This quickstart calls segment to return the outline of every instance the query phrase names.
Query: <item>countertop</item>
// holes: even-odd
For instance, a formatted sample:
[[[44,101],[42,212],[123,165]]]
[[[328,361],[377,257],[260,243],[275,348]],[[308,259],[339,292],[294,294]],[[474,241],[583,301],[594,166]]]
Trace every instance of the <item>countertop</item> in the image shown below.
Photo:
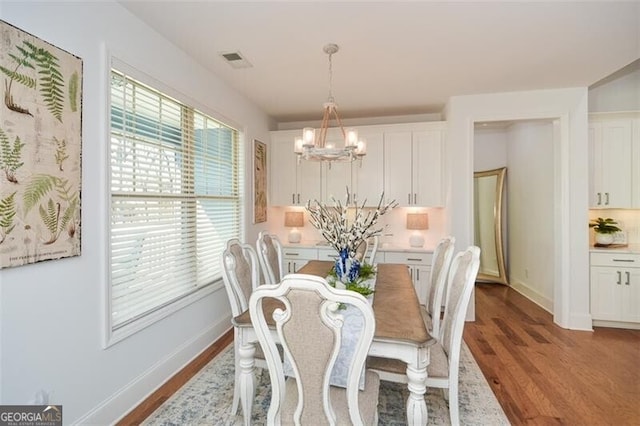
[[[590,246],[590,252],[612,252],[621,253],[636,254],[640,254],[640,244],[630,244],[626,247],[598,247]]]

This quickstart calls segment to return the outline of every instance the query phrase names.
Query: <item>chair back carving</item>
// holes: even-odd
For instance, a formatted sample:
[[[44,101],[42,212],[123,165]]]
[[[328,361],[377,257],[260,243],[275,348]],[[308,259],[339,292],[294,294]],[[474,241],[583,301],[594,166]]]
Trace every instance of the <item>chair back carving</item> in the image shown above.
[[[432,260],[432,265],[429,280],[429,292],[427,296],[426,309],[431,317],[432,323],[432,330],[429,330],[433,336],[438,336],[440,328],[440,318],[443,301],[446,291],[447,278],[453,256],[455,244],[455,237],[449,236],[440,240],[435,249]]]
[[[264,231],[259,234],[258,239],[256,244],[260,263],[265,282],[267,284],[275,284],[281,281],[283,274],[283,269],[282,246],[277,236]]]
[[[343,320],[339,304],[345,304],[350,309],[357,309],[363,317],[364,324],[351,359],[346,390],[350,418],[352,423],[360,426],[363,422],[358,404],[359,383],[369,347],[375,333],[375,320],[371,305],[365,298],[355,292],[335,289],[329,286],[323,278],[301,274],[290,274],[285,276],[280,284],[259,286],[253,293],[249,302],[251,320],[268,363],[272,387],[272,396],[267,424],[336,424],[336,417],[329,391],[330,375],[340,349]],[[279,341],[292,364],[295,380],[285,380],[284,371],[275,343],[267,322],[275,323]],[[265,318],[264,298],[277,299],[285,306],[273,311],[273,318]],[[293,391],[296,398],[286,398]]]
[[[259,280],[259,276],[258,261],[256,253],[252,246],[242,243],[237,239],[232,239],[227,242],[226,247],[222,255],[222,265],[223,279],[231,307],[232,313],[234,317],[239,315],[248,309],[248,301],[251,294],[258,284]]]

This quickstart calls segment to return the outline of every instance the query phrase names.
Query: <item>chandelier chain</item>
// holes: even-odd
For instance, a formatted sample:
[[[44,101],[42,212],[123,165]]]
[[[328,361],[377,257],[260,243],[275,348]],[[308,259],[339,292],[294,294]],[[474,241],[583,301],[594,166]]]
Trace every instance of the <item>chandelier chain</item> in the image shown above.
[[[332,68],[332,57],[333,53],[328,53],[329,59],[329,71],[328,75],[329,85],[329,90],[328,101],[331,102],[335,102],[332,92],[332,75],[333,77]]]

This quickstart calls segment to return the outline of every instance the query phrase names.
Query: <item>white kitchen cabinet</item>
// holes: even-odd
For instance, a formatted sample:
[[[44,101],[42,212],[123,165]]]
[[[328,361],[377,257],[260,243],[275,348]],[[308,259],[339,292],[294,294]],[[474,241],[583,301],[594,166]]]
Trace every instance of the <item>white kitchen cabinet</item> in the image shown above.
[[[432,253],[422,252],[402,252],[386,251],[384,254],[384,263],[399,263],[407,265],[420,302],[422,304],[426,304],[427,295],[429,290],[429,278],[431,269],[432,257]]]
[[[640,208],[640,175],[638,171],[640,167],[640,121],[636,114],[591,114],[589,125],[589,165],[590,169],[589,192],[589,203],[592,208]]]
[[[384,130],[384,190],[387,201],[395,200],[402,206],[443,207],[443,177],[442,154],[446,132],[446,125],[442,122],[422,123],[418,125],[405,125]]]
[[[377,207],[380,197],[384,190],[384,177],[383,173],[384,161],[383,130],[378,127],[373,128],[363,128],[358,130],[361,138],[366,141],[367,155],[360,160],[355,160],[352,164],[352,185],[353,201],[359,205],[365,202],[365,206],[370,207]]]
[[[293,151],[295,137],[299,135],[302,131],[280,131],[271,133],[271,142],[268,154],[270,158],[270,172],[268,176],[270,188],[270,204],[276,206],[305,205],[308,200],[320,199],[321,193],[321,176],[320,163],[305,161],[299,163],[296,155]]]
[[[605,325],[634,328],[640,328],[640,288],[640,255],[631,253],[616,253],[592,252],[590,256],[591,314],[595,325]]]
[[[295,273],[310,260],[316,260],[318,251],[314,248],[308,247],[299,247],[283,246],[283,262],[284,274]]]

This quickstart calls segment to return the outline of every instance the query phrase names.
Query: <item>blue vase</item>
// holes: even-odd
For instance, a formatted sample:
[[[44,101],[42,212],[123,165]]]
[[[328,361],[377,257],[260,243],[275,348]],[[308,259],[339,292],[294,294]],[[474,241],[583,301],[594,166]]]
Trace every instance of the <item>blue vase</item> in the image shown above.
[[[338,259],[336,259],[335,266],[336,275],[341,282],[346,284],[354,281],[358,278],[360,269],[360,263],[357,259],[350,257],[347,249],[340,250],[340,255]]]

